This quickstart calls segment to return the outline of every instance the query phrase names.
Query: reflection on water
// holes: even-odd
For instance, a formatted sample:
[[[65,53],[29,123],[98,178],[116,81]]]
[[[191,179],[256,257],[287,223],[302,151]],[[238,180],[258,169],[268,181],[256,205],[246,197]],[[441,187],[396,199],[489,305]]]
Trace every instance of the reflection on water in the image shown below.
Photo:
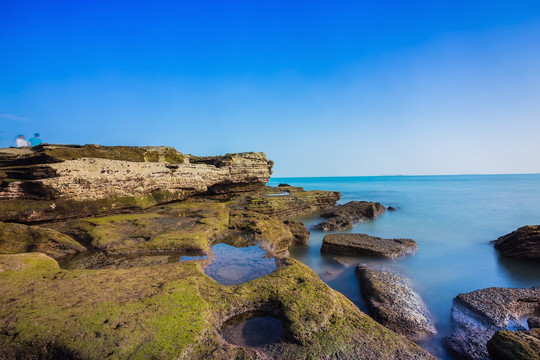
[[[540,264],[536,262],[501,258],[489,242],[524,225],[540,223],[540,175],[490,175],[486,176],[407,176],[316,178],[289,178],[271,179],[269,185],[274,186],[282,182],[295,186],[302,186],[307,190],[326,190],[342,192],[341,204],[353,200],[377,201],[387,207],[392,206],[398,210],[387,212],[375,220],[357,224],[350,232],[367,234],[384,238],[413,238],[419,245],[418,251],[415,255],[394,260],[378,259],[387,266],[411,279],[417,292],[421,295],[435,317],[435,324],[440,334],[419,344],[442,359],[452,359],[452,355],[442,346],[442,339],[450,330],[450,314],[453,298],[459,294],[489,287],[529,287],[540,284]],[[345,295],[361,309],[367,311],[354,270],[355,262],[374,261],[361,258],[337,259],[319,252],[325,234],[313,228],[321,219],[313,218],[300,219],[312,231],[308,246],[295,246],[290,249],[291,256],[311,267],[330,286]]]
[[[281,321],[271,316],[260,312],[248,312],[235,317],[227,321],[222,328],[222,335],[229,343],[240,346],[251,347],[261,347],[278,342],[282,339],[284,331]]]
[[[219,243],[211,247],[215,255],[215,260],[205,268],[205,273],[221,284],[226,285],[235,285],[244,283],[269,274],[275,271],[277,267],[275,258],[267,257],[265,251],[258,245],[242,247],[236,247],[223,243]]]

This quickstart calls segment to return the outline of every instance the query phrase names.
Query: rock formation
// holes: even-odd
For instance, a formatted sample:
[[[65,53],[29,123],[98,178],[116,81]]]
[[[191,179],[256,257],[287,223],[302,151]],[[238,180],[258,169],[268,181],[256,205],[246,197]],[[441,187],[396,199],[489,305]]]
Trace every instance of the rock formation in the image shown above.
[[[205,193],[250,190],[263,187],[270,177],[273,163],[262,153],[229,154],[217,157],[196,157],[179,153],[175,149],[166,147],[107,147],[95,145],[75,146],[53,145],[42,145],[31,148],[12,148],[0,150],[0,171],[5,174],[0,187],[0,205],[4,210],[0,216],[0,221],[11,221],[28,222],[67,218],[79,215],[87,216],[132,208],[140,208],[176,200],[182,200],[192,195]],[[28,200],[34,200],[30,207]]]
[[[411,239],[385,239],[364,234],[340,233],[338,234],[331,234],[325,235],[321,249],[322,253],[345,255],[372,256],[379,256],[393,258],[413,253],[417,250],[417,245],[415,241]]]
[[[294,235],[295,241],[293,241],[297,244],[303,245],[307,245],[309,240],[310,234],[305,225],[302,223],[290,220],[285,220],[284,223],[289,226],[290,232]]]
[[[492,360],[536,360],[540,359],[540,329],[536,328],[528,331],[524,330],[513,331],[507,330],[503,330],[496,332],[493,336],[487,343],[487,347],[489,355]]]
[[[385,212],[385,208],[380,203],[360,201],[352,201],[338,206],[320,215],[328,220],[324,221],[317,225],[317,228],[323,231],[336,230],[351,228],[354,224],[369,219],[374,219],[381,214]]]
[[[452,311],[452,331],[445,340],[450,349],[466,359],[488,359],[488,353],[486,345],[487,341],[499,330],[526,330],[519,321],[520,316],[532,313],[540,307],[540,287],[534,287],[530,289],[510,288],[489,288],[478,290],[468,293],[459,294],[454,300]]]
[[[494,247],[505,257],[513,258],[532,259],[540,259],[540,225],[526,225],[508,234],[498,238],[494,243]]]
[[[412,340],[420,340],[437,333],[437,331],[433,323],[432,317],[427,307],[421,298],[412,288],[410,281],[404,277],[386,270],[360,265],[356,267],[356,272],[360,280],[362,291],[368,303],[372,317],[378,322],[392,330],[403,335]]]
[[[0,219],[11,223],[0,223],[0,359],[36,358],[113,359],[151,358],[170,359],[294,359],[298,358],[337,359],[435,359],[417,345],[375,322],[341,294],[328,287],[305,265],[288,257],[288,245],[307,241],[309,234],[303,225],[290,221],[289,216],[332,207],[341,195],[337,192],[309,191],[285,186],[274,188],[263,186],[270,176],[272,163],[261,153],[232,154],[205,158],[182,154],[171,148],[155,148],[41,145],[35,148],[0,149],[0,172],[3,178],[0,193]],[[205,267],[213,261],[212,245],[217,242],[243,246],[256,243],[276,260],[276,269],[272,273],[238,285],[224,286],[205,274]],[[285,326],[284,337],[280,342],[260,348],[234,346],[226,341],[219,330],[229,318],[251,311],[268,312],[279,318]],[[178,261],[179,256],[205,256],[195,261]]]

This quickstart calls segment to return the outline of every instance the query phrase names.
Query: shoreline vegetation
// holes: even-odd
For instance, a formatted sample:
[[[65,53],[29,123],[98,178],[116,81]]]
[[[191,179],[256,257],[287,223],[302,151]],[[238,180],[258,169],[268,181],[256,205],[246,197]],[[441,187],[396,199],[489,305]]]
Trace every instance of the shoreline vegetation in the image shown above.
[[[432,359],[436,358],[412,341],[437,332],[422,299],[409,288],[404,299],[399,288],[409,280],[379,269],[360,269],[370,286],[369,295],[378,323],[340,293],[330,288],[307,266],[289,256],[290,244],[307,244],[310,231],[294,218],[308,214],[321,214],[326,220],[322,229],[346,229],[359,222],[375,218],[386,210],[382,204],[356,201],[336,206],[341,194],[335,191],[306,190],[284,184],[275,187],[265,186],[272,173],[273,162],[263,153],[243,153],[201,158],[166,147],[144,147],[42,144],[32,148],[0,148],[0,357],[4,359],[32,358],[51,359],[200,359]],[[529,331],[516,325],[515,318],[540,310],[540,288],[518,289],[510,296],[507,289],[495,288],[457,296],[453,313],[456,324],[470,324],[465,317],[475,318],[474,328],[458,325],[447,343],[462,356],[495,356],[507,352],[534,356],[540,342],[533,315]],[[212,247],[219,243],[243,249],[255,245],[264,251],[264,259],[273,259],[272,268],[253,280],[223,286],[204,270],[217,259]],[[407,241],[408,248],[417,249],[412,239],[383,239],[365,236],[340,240],[338,252],[378,253],[394,256],[414,256],[414,250],[393,248]],[[231,276],[258,262],[252,254],[248,263],[221,261],[223,268],[212,271]],[[249,328],[255,338],[258,332],[279,331],[270,343],[243,339],[238,326]],[[451,345],[472,334],[476,337],[474,348],[460,349]],[[528,231],[525,238],[529,245],[539,248],[537,239]],[[420,321],[425,331],[409,328]],[[511,236],[512,242],[519,242],[519,234]],[[503,332],[513,325],[516,333]],[[373,250],[382,241],[383,250]],[[400,306],[385,306],[390,302]]]

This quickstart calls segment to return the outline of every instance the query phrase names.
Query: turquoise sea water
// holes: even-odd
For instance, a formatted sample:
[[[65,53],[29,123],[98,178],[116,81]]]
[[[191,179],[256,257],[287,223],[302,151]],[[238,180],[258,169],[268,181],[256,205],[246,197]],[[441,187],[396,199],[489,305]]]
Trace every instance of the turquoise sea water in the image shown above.
[[[365,261],[382,263],[409,277],[435,317],[438,336],[419,344],[442,359],[452,359],[451,355],[442,347],[442,339],[449,331],[452,300],[457,294],[487,287],[528,287],[540,284],[540,262],[504,259],[500,257],[489,242],[524,225],[540,224],[540,174],[528,175],[405,176],[297,178],[272,178],[268,185],[277,186],[280,182],[303,187],[307,190],[335,190],[343,192],[340,203],[356,200],[375,201],[398,209],[393,212],[388,211],[375,220],[356,225],[350,232],[389,238],[413,238],[420,248],[416,254],[395,260],[370,259]],[[309,246],[295,246],[290,249],[291,255],[306,264],[333,288],[343,293],[362,310],[367,311],[353,266],[344,269],[329,256],[322,256],[319,251],[325,233],[312,229],[322,219],[315,217],[301,219],[311,232]]]

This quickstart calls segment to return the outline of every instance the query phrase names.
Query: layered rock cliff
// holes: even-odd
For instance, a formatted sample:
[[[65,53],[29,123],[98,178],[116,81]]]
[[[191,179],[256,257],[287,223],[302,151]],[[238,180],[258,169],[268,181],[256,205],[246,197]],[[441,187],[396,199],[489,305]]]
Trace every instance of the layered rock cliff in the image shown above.
[[[196,194],[246,191],[262,187],[269,180],[273,163],[262,153],[253,152],[211,157],[198,157],[181,153],[170,147],[132,147],[120,146],[108,147],[96,145],[43,145],[32,148],[18,148],[0,149],[0,204],[5,210],[0,216],[0,220],[30,222],[75,217],[79,214],[85,216],[132,208],[142,208],[153,205],[183,199]],[[27,205],[29,200],[33,200],[31,208]]]

